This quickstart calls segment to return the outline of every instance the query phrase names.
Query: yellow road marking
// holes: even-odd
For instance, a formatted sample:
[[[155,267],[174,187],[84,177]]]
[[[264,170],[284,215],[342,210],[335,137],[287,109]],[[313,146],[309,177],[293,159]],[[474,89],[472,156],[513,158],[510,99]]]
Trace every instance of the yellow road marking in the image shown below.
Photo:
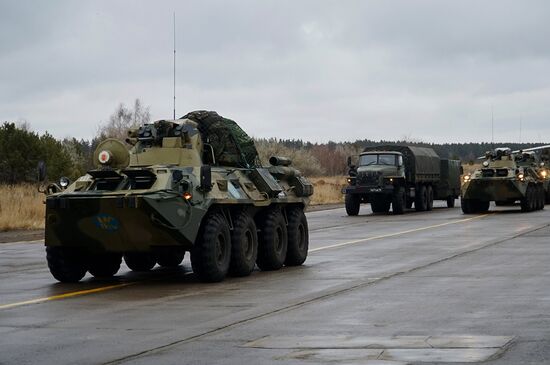
[[[316,252],[323,250],[341,247],[374,240],[391,237],[397,236],[409,233],[432,229],[453,224],[456,224],[482,218],[487,216],[492,213],[487,213],[489,214],[485,214],[473,217],[450,222],[443,223],[419,228],[382,235],[349,241],[327,246],[311,249],[307,252],[311,253]]]
[[[66,293],[47,297],[40,298],[24,301],[8,304],[0,305],[0,310],[12,308],[27,305],[62,299],[90,294],[105,291],[123,287],[135,284],[135,282],[130,283],[126,283],[113,285],[91,289]]]
[[[130,283],[126,283],[118,284],[102,287],[86,290],[72,292],[46,297],[13,303],[0,305],[0,310],[12,308],[27,305],[63,299],[90,294],[101,292],[136,284],[138,282],[132,282]],[[337,244],[331,245],[309,250],[310,253],[328,249],[336,248],[374,240],[397,236],[409,233],[421,231],[469,221],[482,218],[491,214],[484,214],[478,216],[424,227],[397,232],[389,234],[376,236],[344,242]]]

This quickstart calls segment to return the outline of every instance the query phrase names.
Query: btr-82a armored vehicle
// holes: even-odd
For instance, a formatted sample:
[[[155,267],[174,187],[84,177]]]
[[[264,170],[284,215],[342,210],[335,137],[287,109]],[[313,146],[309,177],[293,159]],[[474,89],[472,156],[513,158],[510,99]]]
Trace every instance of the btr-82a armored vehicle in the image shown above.
[[[465,214],[485,212],[489,209],[490,202],[494,200],[496,205],[511,205],[519,200],[521,205],[521,211],[526,212],[543,209],[545,202],[545,187],[548,183],[543,175],[536,166],[536,162],[531,153],[514,153],[508,148],[498,148],[493,151],[487,152],[482,167],[471,174],[463,175],[464,182],[461,189],[461,204],[462,210]]]
[[[185,252],[190,252],[193,271],[201,281],[212,282],[222,281],[228,273],[235,276],[248,276],[257,264],[261,270],[276,270],[285,265],[302,265],[308,254],[308,225],[304,212],[314,188],[292,165],[289,159],[273,156],[269,161],[271,166],[267,168],[261,166],[253,140],[233,121],[222,117],[215,112],[195,111],[178,120],[161,120],[129,131],[126,142],[134,146],[129,151],[122,141],[108,139],[99,144],[94,154],[97,167],[70,184],[66,179],[47,187],[45,238],[48,265],[53,277],[62,282],[77,282],[88,272],[97,277],[111,277],[117,273],[123,257],[130,270],[147,272],[157,264],[168,267],[181,265]]]

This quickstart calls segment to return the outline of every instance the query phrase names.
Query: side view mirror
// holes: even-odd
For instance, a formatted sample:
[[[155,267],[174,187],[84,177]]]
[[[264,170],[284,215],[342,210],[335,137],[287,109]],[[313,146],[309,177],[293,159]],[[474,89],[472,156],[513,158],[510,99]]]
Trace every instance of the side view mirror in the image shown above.
[[[347,159],[347,166],[350,167],[352,166],[352,160],[351,156],[348,156]]]
[[[46,180],[47,176],[47,172],[46,165],[44,161],[39,161],[37,167],[37,174],[38,180],[39,182],[43,182]]]
[[[200,189],[207,192],[211,190],[212,188],[212,183],[211,166],[209,165],[202,165],[200,171]]]

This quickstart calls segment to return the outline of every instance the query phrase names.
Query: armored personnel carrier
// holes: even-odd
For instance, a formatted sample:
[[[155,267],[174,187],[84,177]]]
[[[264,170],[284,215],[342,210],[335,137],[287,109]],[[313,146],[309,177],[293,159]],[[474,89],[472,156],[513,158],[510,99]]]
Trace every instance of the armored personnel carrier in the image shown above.
[[[248,276],[257,265],[261,270],[276,270],[284,266],[301,265],[306,259],[308,251],[308,225],[304,212],[314,188],[285,157],[270,157],[270,167],[261,167],[253,140],[233,121],[222,117],[215,112],[195,111],[178,120],[161,120],[129,131],[126,142],[132,146],[130,150],[120,141],[111,138],[100,143],[93,156],[97,167],[72,183],[65,179],[47,187],[45,242],[48,265],[53,277],[62,282],[77,282],[88,272],[97,277],[111,277],[117,273],[123,257],[130,270],[149,271],[156,265],[171,267],[180,265],[186,252],[190,252],[193,271],[202,282],[222,281],[226,275]]]
[[[461,204],[462,210],[465,214],[485,212],[489,209],[490,202],[494,200],[496,205],[511,205],[520,200],[521,211],[526,212],[543,209],[545,202],[545,187],[548,183],[545,178],[543,173],[536,168],[536,162],[532,153],[514,153],[508,148],[498,148],[493,151],[487,152],[481,168],[472,173],[463,176],[464,181],[461,190]]]

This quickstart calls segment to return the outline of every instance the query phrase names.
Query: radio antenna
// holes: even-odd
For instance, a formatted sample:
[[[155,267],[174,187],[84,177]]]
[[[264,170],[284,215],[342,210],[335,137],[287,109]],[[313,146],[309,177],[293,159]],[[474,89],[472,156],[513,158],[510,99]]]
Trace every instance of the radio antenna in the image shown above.
[[[176,118],[176,14],[174,10],[173,17],[173,39],[174,43],[173,52],[173,120],[177,119]]]
[[[494,115],[493,106],[492,104],[491,111],[492,115],[491,116],[491,139],[492,149],[494,149]]]
[[[519,141],[521,145],[522,141],[522,113],[520,113],[520,123],[519,128],[520,126],[519,131]]]

